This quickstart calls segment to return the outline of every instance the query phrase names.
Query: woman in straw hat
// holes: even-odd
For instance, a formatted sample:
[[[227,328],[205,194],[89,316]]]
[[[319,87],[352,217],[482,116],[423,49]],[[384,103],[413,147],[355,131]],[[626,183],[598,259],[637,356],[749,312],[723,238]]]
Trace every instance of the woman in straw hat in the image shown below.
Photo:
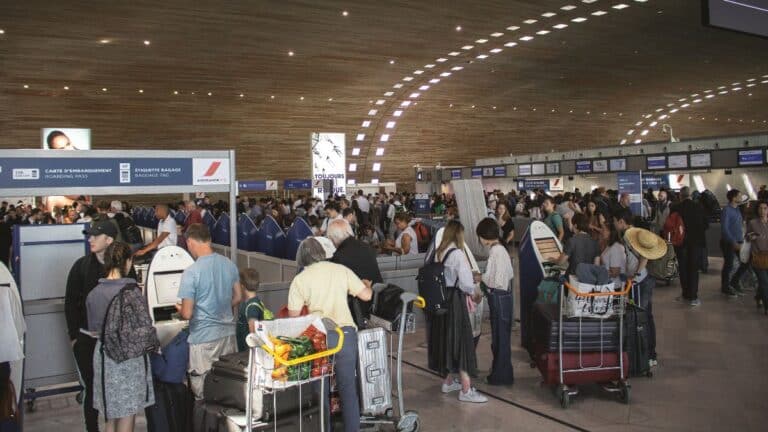
[[[620,218],[621,224],[617,222],[617,226],[622,225],[627,228],[623,236],[627,255],[626,271],[628,276],[633,278],[638,288],[633,294],[633,298],[638,305],[647,311],[649,336],[649,366],[657,365],[656,340],[656,331],[652,305],[652,294],[655,287],[655,279],[649,275],[646,268],[648,261],[658,259],[664,256],[667,251],[667,244],[662,238],[648,230],[633,227],[625,218]]]

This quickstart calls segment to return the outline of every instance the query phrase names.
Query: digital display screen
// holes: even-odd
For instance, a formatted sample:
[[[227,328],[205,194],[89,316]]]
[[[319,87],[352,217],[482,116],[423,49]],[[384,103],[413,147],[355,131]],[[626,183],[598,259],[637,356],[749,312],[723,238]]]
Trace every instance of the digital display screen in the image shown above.
[[[760,148],[755,150],[740,150],[738,153],[738,166],[748,166],[761,165],[764,163],[763,156],[763,152]]]
[[[471,177],[474,178],[478,178],[482,177],[483,171],[483,169],[481,168],[471,168]]]
[[[559,174],[560,172],[560,164],[556,162],[554,163],[547,163],[546,166],[546,173],[549,174]]]
[[[494,176],[499,177],[506,177],[506,166],[499,166],[493,168],[493,172]]]
[[[451,179],[461,179],[462,177],[462,170],[460,169],[452,169],[451,172]]]
[[[179,290],[183,271],[174,271],[172,272],[159,272],[154,274],[156,301],[158,305],[171,305],[177,303]]]
[[[670,155],[667,157],[668,161],[668,165],[669,169],[680,169],[688,167],[688,160],[687,155],[683,154],[684,155]]]
[[[690,155],[690,164],[691,168],[707,168],[711,167],[711,153],[695,153]]]
[[[545,174],[545,165],[543,164],[533,164],[532,167],[532,174],[535,175],[541,175]]]
[[[666,169],[667,165],[666,156],[647,156],[647,170],[653,170]]]
[[[751,34],[764,37],[768,37],[768,0],[703,0],[704,7],[703,16],[705,24],[712,26]]]
[[[576,161],[576,173],[591,173],[592,169],[592,162],[590,161]]]
[[[518,175],[523,176],[527,176],[531,175],[531,165],[519,165],[518,168]]]
[[[493,177],[494,175],[494,168],[492,167],[486,167],[482,169],[482,176],[485,177]]]
[[[594,161],[593,162],[593,172],[607,172],[608,170],[608,161],[606,160],[596,160]]]
[[[626,169],[626,161],[625,157],[620,159],[611,159],[609,163],[610,167],[610,171],[625,171]]]
[[[91,150],[91,129],[61,128],[43,128],[41,132],[42,134],[42,148],[46,150]]]

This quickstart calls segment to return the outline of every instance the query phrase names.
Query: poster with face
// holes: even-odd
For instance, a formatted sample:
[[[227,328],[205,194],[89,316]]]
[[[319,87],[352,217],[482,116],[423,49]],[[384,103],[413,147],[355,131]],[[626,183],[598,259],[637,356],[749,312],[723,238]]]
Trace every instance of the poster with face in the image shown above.
[[[312,180],[333,180],[334,184],[333,191],[327,191],[322,188],[313,188],[313,194],[318,198],[326,197],[330,194],[345,194],[346,186],[346,158],[345,135],[342,133],[328,133],[316,132],[311,134],[312,172]]]
[[[41,132],[42,136],[42,148],[46,150],[91,150],[91,129],[67,128],[43,128]]]

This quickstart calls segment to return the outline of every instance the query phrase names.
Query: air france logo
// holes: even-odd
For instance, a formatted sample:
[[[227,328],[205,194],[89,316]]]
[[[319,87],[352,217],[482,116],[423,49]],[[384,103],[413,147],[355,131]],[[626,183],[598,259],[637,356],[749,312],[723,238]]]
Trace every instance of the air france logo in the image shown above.
[[[206,177],[212,177],[217,171],[221,165],[221,161],[214,161],[216,162],[212,162],[203,176]]]
[[[230,174],[228,168],[228,159],[219,159],[197,158],[193,160],[193,173],[194,185],[222,185],[230,183]]]

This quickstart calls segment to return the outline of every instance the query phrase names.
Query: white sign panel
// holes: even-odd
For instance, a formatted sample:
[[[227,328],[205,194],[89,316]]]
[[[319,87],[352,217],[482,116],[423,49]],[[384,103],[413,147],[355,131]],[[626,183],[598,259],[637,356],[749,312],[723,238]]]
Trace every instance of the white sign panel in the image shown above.
[[[41,130],[42,138],[42,149],[49,150],[91,150],[91,129],[61,128],[44,128]]]
[[[345,135],[342,133],[330,133],[316,132],[311,134],[312,170],[312,180],[334,180],[334,191],[326,191],[321,187],[319,188],[313,187],[313,193],[315,197],[322,198],[332,192],[334,194],[345,194],[347,181],[346,180],[346,158]]]
[[[668,161],[668,169],[683,169],[688,167],[688,160],[687,155],[683,154],[684,155],[668,155],[667,159]]]
[[[550,191],[564,191],[564,181],[563,177],[556,177],[550,179]]]
[[[229,159],[194,158],[193,161],[193,185],[226,185],[230,184],[230,180]]]
[[[277,191],[278,189],[278,181],[276,180],[267,180],[266,182],[265,189],[269,191]]]
[[[690,166],[693,168],[707,168],[711,167],[711,153],[691,153],[690,156]]]
[[[608,170],[608,161],[606,160],[596,160],[594,161],[593,162],[593,172],[607,172]]]
[[[670,189],[675,190],[679,190],[685,187],[690,187],[690,174],[668,174],[668,181]]]

